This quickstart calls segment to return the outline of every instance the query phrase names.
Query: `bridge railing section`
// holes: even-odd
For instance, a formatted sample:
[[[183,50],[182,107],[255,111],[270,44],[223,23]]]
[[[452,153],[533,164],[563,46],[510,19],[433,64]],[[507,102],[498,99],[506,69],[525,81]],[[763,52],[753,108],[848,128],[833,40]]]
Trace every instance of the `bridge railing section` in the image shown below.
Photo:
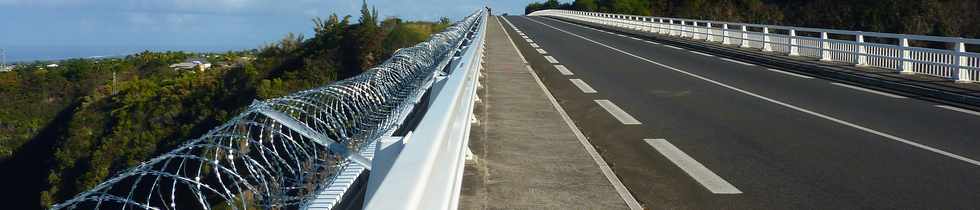
[[[465,146],[474,93],[473,72],[478,72],[486,13],[480,10],[422,43],[398,50],[390,59],[358,76],[321,87],[292,94],[284,97],[255,102],[244,112],[199,138],[188,141],[176,149],[139,164],[62,203],[55,205],[52,209],[274,209],[297,209],[306,204],[334,178],[346,168],[355,164],[370,170],[373,164],[371,160],[359,155],[365,149],[383,139],[390,139],[397,130],[412,129],[405,119],[423,106],[431,106],[416,131],[416,141],[404,147],[406,158],[398,157],[391,174],[427,184],[430,188],[419,193],[429,193],[442,186],[451,186],[458,191],[462,155],[458,152]],[[409,197],[428,200],[430,195],[390,195],[385,193],[398,190],[386,180],[380,192],[393,202],[406,201]],[[424,101],[427,94],[431,94],[431,105]],[[416,164],[409,157],[424,157]],[[456,202],[456,197],[439,194]],[[448,182],[441,186],[435,182]]]
[[[379,173],[371,173],[372,183],[367,190],[365,209],[427,209],[431,210],[448,209],[456,209],[458,205],[463,173],[471,123],[474,118],[472,111],[477,98],[477,89],[484,56],[487,16],[481,15],[478,22],[479,26],[475,28],[466,42],[471,43],[457,54],[450,72],[445,78],[441,78],[437,84],[441,89],[432,92],[434,98],[431,102],[430,111],[426,113],[414,131],[399,142],[402,146],[395,159],[389,164],[377,162]]]
[[[647,33],[673,36],[720,43],[734,47],[749,48],[790,56],[806,57],[828,62],[838,62],[863,67],[874,67],[893,71],[904,74],[924,74],[948,79],[958,82],[980,82],[980,53],[967,51],[967,45],[980,47],[980,39],[971,39],[956,37],[944,37],[840,30],[742,23],[674,18],[639,16],[592,12],[560,10],[543,10],[531,13],[530,15],[566,18],[601,25]],[[921,46],[911,46],[910,43],[920,43]]]

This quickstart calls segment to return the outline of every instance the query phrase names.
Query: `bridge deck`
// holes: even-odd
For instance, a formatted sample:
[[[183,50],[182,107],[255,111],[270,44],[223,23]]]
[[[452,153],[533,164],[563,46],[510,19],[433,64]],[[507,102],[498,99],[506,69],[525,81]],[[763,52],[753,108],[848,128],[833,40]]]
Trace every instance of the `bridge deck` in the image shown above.
[[[623,199],[600,169],[596,162],[573,132],[572,128],[563,120],[563,116],[550,101],[550,97],[532,74],[505,32],[497,18],[491,18],[488,26],[486,75],[483,82],[485,88],[479,91],[483,102],[477,105],[476,110],[480,123],[472,128],[470,147],[478,158],[467,165],[461,201],[461,209],[627,209]]]

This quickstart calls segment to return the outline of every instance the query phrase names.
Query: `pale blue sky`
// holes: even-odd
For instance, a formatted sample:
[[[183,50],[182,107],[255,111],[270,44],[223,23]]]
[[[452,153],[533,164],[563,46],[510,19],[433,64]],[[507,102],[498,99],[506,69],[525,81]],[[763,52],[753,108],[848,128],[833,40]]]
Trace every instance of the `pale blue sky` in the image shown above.
[[[279,39],[288,32],[310,34],[312,26],[311,18],[319,16],[324,17],[332,13],[351,15],[356,19],[361,4],[359,0],[127,0],[0,0],[0,48],[7,49],[10,60],[48,59],[129,53],[145,49],[156,50],[221,50],[253,48]],[[534,0],[370,0],[369,4],[377,7],[382,17],[395,16],[412,20],[433,20],[446,16],[457,19],[478,9],[488,2],[496,13],[523,14],[523,7]]]

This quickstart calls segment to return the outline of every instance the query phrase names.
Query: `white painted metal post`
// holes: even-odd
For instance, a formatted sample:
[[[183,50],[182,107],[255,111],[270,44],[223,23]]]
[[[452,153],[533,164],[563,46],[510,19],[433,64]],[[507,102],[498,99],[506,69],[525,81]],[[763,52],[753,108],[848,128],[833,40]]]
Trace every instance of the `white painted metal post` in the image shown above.
[[[680,26],[680,37],[686,37],[687,28],[686,23],[686,21],[682,20],[681,19]]]
[[[789,32],[789,56],[799,56],[797,39],[796,37],[796,33],[795,29],[790,29]]]
[[[650,18],[643,18],[644,32],[652,33],[653,32],[652,19]]]
[[[616,15],[611,15],[609,16],[610,26],[614,28],[618,27],[618,20]]]
[[[748,31],[747,26],[743,25],[741,27],[741,42],[740,47],[745,48],[749,48],[750,46],[748,40]]]
[[[955,81],[958,83],[967,83],[971,82],[970,78],[969,71],[966,67],[968,65],[967,60],[967,56],[964,55],[966,51],[964,42],[957,42],[955,51],[957,60],[957,69]]]
[[[763,27],[763,49],[761,49],[765,52],[771,52],[772,50],[771,43],[770,45],[769,28],[767,27]]]
[[[665,29],[664,28],[664,19],[660,18],[661,19],[657,19],[659,20],[658,31],[659,34],[664,34]]]
[[[605,27],[606,26],[614,26],[615,23],[611,17],[611,15],[605,14],[603,17]]]
[[[867,66],[868,59],[866,49],[864,38],[864,34],[858,34],[857,36],[856,34],[857,48],[857,57],[856,66],[861,67]]]
[[[656,23],[654,18],[648,18],[647,24],[649,28],[648,28],[649,33],[652,34],[656,33]]]
[[[707,34],[706,36],[706,40],[710,42],[711,41],[713,41],[712,25],[713,24],[709,22],[707,23],[706,24],[706,30]]]
[[[636,17],[629,16],[627,20],[628,25],[628,29],[633,30],[635,30],[635,24],[634,26],[635,18]]]
[[[615,27],[613,28],[618,27],[618,23],[616,17],[616,15],[609,15],[610,26]]]
[[[694,34],[694,36],[693,34],[694,39],[698,39],[698,37],[704,37],[705,35],[701,32],[701,28],[698,24],[698,22],[692,22],[692,30]]]
[[[644,31],[644,19],[646,18],[640,17],[636,17],[634,21],[635,26],[635,30],[640,31]]]
[[[901,74],[915,74],[913,71],[912,64],[910,60],[911,58],[911,51],[909,48],[908,38],[900,38],[901,53],[899,69]]]
[[[729,32],[728,30],[729,28],[727,23],[725,24],[723,24],[723,39],[722,43],[725,45],[727,45],[731,44],[729,36]]]
[[[622,28],[626,28],[626,25],[624,19],[627,18],[623,15],[619,15],[618,17],[619,27]]]
[[[669,24],[668,26],[670,27],[668,33],[669,36],[673,36],[674,34],[674,20],[672,19],[670,19],[668,24]]]
[[[700,37],[701,37],[702,40],[707,35],[703,32],[702,28],[704,28],[700,26],[698,22],[692,22],[693,30],[695,33],[695,38]]]
[[[829,44],[829,40],[828,33],[826,32],[820,32],[821,34],[821,48],[820,53],[821,51],[821,57],[820,61],[832,61],[832,59],[830,56]]]

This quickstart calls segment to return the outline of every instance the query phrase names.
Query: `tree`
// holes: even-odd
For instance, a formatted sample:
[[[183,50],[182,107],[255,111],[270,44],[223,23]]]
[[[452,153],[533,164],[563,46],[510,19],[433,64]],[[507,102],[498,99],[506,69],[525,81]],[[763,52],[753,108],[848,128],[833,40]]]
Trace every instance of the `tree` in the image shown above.
[[[598,5],[595,0],[575,0],[573,4],[573,8],[576,10],[583,11],[588,11],[593,12],[598,10]]]

